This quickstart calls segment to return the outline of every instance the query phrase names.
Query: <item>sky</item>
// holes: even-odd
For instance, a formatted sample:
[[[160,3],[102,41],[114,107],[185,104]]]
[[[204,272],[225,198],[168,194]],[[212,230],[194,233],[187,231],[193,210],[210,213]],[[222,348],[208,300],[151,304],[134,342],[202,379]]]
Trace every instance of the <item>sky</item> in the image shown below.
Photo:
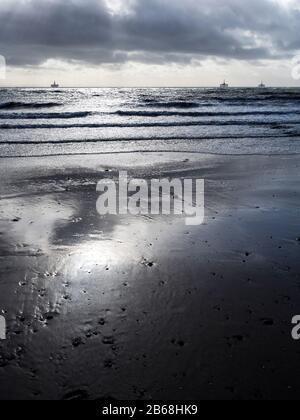
[[[64,86],[216,86],[225,79],[233,86],[255,86],[263,80],[268,86],[300,86],[300,41],[300,0],[64,0],[0,0],[0,65],[6,60],[6,78],[0,76],[0,86],[49,86],[54,79]]]

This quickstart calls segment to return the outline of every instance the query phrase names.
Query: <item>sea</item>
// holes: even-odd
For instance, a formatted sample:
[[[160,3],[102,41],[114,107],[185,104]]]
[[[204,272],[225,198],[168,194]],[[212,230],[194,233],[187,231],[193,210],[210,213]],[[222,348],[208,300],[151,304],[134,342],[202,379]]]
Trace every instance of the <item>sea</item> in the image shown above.
[[[256,154],[300,154],[300,88],[242,89],[188,88],[102,88],[31,89],[9,88],[0,90],[0,157],[57,156],[61,155],[142,152],[157,152],[202,153],[231,155]]]

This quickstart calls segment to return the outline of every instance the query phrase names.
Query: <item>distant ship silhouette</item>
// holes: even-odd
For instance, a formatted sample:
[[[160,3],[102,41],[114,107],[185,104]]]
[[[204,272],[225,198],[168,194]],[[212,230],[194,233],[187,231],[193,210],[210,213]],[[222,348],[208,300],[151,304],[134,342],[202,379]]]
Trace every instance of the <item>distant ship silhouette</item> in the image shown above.
[[[60,85],[56,83],[56,81],[54,81],[54,82],[51,86],[51,88],[58,88],[59,86]]]
[[[225,89],[227,89],[229,87],[228,83],[226,83],[225,79],[224,81],[220,86],[220,88]]]
[[[261,82],[258,87],[261,88],[266,88],[266,85],[262,82]]]

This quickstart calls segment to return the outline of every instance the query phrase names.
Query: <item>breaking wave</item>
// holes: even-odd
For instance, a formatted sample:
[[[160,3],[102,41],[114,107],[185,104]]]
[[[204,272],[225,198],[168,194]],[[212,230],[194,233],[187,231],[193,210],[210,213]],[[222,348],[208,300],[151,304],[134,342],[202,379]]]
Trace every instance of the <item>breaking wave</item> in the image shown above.
[[[49,103],[33,103],[13,102],[7,102],[5,103],[0,104],[0,109],[5,110],[24,109],[32,109],[49,108],[61,106],[64,104],[51,102]]]

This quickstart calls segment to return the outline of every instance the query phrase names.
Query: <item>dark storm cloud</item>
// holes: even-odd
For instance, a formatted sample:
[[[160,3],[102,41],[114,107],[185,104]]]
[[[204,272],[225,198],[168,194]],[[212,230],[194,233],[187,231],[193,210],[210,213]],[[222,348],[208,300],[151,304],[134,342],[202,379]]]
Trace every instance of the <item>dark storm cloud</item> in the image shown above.
[[[299,10],[293,7],[285,8],[272,0],[190,0],[134,0],[130,2],[123,0],[124,10],[119,13],[112,13],[104,0],[2,0],[0,4],[0,54],[4,54],[11,65],[37,65],[50,58],[69,60],[78,60],[90,63],[123,63],[129,60],[154,63],[175,62],[184,63],[204,56],[250,60],[283,57],[300,48],[300,34],[299,30],[300,16]]]

